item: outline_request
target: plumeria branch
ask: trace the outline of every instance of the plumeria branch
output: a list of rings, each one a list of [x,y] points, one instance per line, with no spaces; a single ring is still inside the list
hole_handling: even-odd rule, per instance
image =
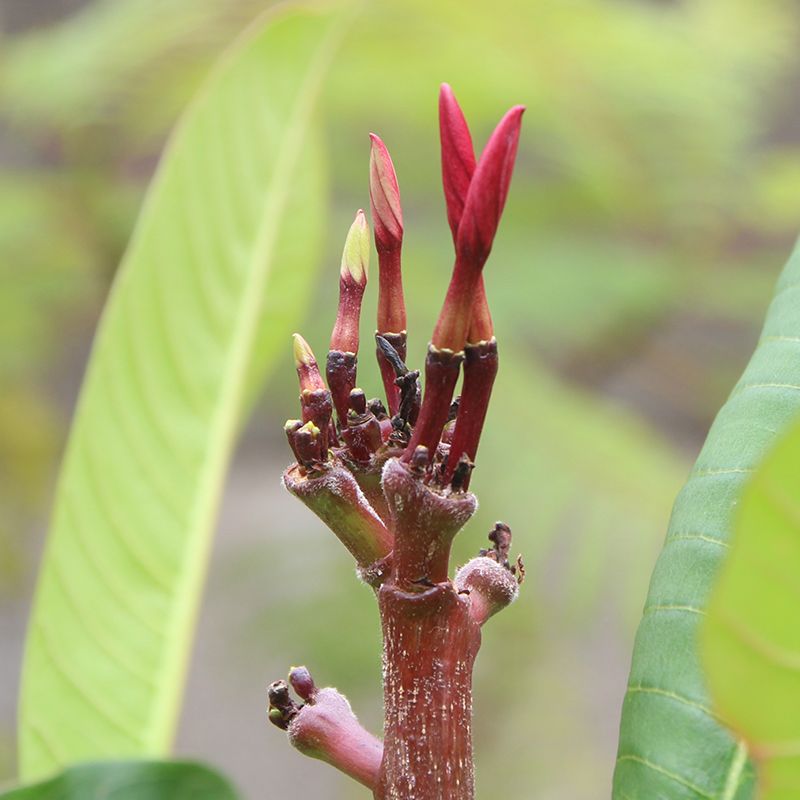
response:
[[[339,303],[326,364],[327,386],[309,344],[297,333],[293,342],[299,382],[301,419],[287,421],[285,431],[296,462],[285,471],[283,484],[332,530],[357,561],[359,576],[375,590],[380,611],[384,646],[384,743],[360,726],[346,699],[335,688],[318,690],[305,667],[291,670],[288,683],[279,680],[269,686],[270,720],[288,733],[291,743],[304,754],[326,761],[371,789],[376,800],[474,800],[471,721],[472,666],[480,645],[480,626],[515,599],[524,573],[521,560],[510,564],[511,530],[499,522],[490,534],[491,545],[449,578],[451,542],[477,509],[477,499],[468,489],[498,364],[497,348],[482,275],[505,204],[518,144],[523,107],[515,106],[500,121],[477,162],[467,124],[449,85],[442,85],[439,107],[443,181],[448,217],[455,248],[455,262],[448,291],[428,349],[424,367],[424,394],[420,389],[420,372],[407,366],[406,314],[401,277],[403,218],[395,167],[383,140],[371,133],[370,200],[379,268],[376,352],[387,401],[368,399],[357,383],[360,311],[368,279],[369,231],[364,213],[359,210],[346,238],[339,276]],[[464,377],[461,397],[452,400],[463,363]]]

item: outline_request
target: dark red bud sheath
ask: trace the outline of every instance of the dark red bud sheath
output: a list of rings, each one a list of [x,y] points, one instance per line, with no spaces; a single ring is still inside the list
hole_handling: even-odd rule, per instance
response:
[[[494,382],[498,369],[497,342],[492,336],[488,341],[482,341],[477,344],[468,344],[465,348],[464,379],[459,407],[444,476],[444,484],[454,480],[459,461],[464,456],[474,464]],[[460,488],[467,489],[470,481],[471,471],[467,471],[460,483]]]
[[[369,231],[364,211],[359,210],[347,236],[341,260],[339,302],[337,317],[332,333],[326,368],[326,373],[340,425],[345,425],[350,391],[355,386],[357,357],[359,342],[359,325],[362,300],[368,277],[369,249]]]
[[[499,365],[497,343],[493,333],[493,325],[487,302],[482,276],[473,306],[468,341],[464,349],[464,377],[461,397],[452,441],[444,475],[444,484],[454,479],[459,460],[464,456],[474,464],[482,431]],[[462,489],[468,488],[471,474],[468,470],[462,483]]]
[[[377,320],[377,333],[387,338],[395,348],[404,361],[406,356],[406,318],[401,269],[401,253],[403,234],[403,224],[399,188],[392,160],[382,140],[376,134],[370,134],[371,143],[370,166],[370,198],[376,247],[379,261],[379,286]],[[396,414],[399,404],[399,393],[394,383],[395,374],[379,348],[376,353],[386,394],[390,415]]]
[[[523,106],[516,106],[506,113],[491,136],[479,161],[468,190],[456,240],[456,261],[444,305],[432,337],[432,344],[439,349],[461,350],[467,339],[473,305],[478,288],[481,271],[489,254],[507,196],[518,144]]]
[[[469,186],[476,167],[476,162],[471,135],[462,111],[456,100],[449,84],[443,83],[440,90],[439,103],[440,136],[441,146],[442,176],[449,225],[455,242]]]
[[[425,386],[423,400],[417,421],[413,429],[412,435],[402,457],[406,462],[411,460],[417,447],[422,444],[431,453],[435,452],[447,419],[464,352],[454,352],[448,349],[439,349],[430,344],[425,365]]]

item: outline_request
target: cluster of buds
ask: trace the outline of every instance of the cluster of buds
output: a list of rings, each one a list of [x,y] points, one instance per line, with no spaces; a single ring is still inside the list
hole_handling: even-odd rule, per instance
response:
[[[403,219],[398,182],[390,154],[379,136],[371,133],[370,200],[379,265],[379,289],[376,340],[376,353],[385,392],[385,401],[370,399],[356,386],[361,304],[367,282],[370,246],[368,225],[363,210],[358,212],[346,239],[340,270],[338,311],[330,342],[325,371],[328,389],[310,346],[296,333],[293,353],[300,383],[302,419],[286,423],[286,432],[301,475],[321,475],[337,465],[347,466],[371,498],[376,482],[358,474],[378,473],[388,458],[397,455],[431,486],[445,491],[460,492],[468,488],[498,364],[497,346],[482,276],[507,195],[517,147],[523,107],[514,107],[502,118],[477,163],[468,126],[450,88],[444,84],[440,96],[442,172],[448,219],[455,248],[455,264],[445,301],[428,348],[424,366],[425,392],[421,393],[419,371],[407,368],[406,314],[401,275]],[[452,399],[463,366],[463,384],[460,398]]]
[[[344,699],[333,690],[316,691],[305,670],[293,671],[289,682],[306,704],[295,704],[284,681],[270,687],[270,720],[287,731],[296,747],[333,764],[375,790],[375,797],[434,797],[419,789],[425,783],[438,786],[436,797],[469,797],[472,785],[469,720],[443,728],[436,755],[406,729],[413,723],[435,735],[443,707],[454,720],[468,713],[472,662],[479,646],[481,624],[515,599],[523,568],[509,563],[510,528],[499,522],[489,536],[494,546],[460,569],[452,582],[448,577],[451,542],[478,506],[468,489],[498,365],[498,353],[482,275],[504,207],[517,150],[523,106],[511,108],[500,121],[477,161],[467,124],[449,86],[442,85],[439,106],[443,185],[456,257],[450,284],[424,360],[424,393],[420,387],[421,371],[407,367],[406,315],[401,272],[403,221],[398,182],[390,154],[379,136],[371,133],[370,204],[380,272],[375,350],[386,399],[368,399],[357,383],[360,313],[369,270],[370,236],[365,214],[359,210],[347,235],[341,260],[338,311],[323,373],[309,345],[298,333],[294,338],[294,359],[300,386],[301,419],[287,421],[285,431],[296,461],[284,474],[284,485],[322,519],[355,557],[361,577],[377,590],[384,634],[384,682],[386,713],[384,746],[359,727]],[[402,705],[404,697],[418,697],[418,681],[440,693],[414,709]],[[410,779],[406,764],[410,757],[419,768],[416,795],[401,787]],[[426,652],[410,652],[408,642],[429,642]],[[461,396],[453,397],[463,368]],[[411,739],[419,752],[410,756]]]

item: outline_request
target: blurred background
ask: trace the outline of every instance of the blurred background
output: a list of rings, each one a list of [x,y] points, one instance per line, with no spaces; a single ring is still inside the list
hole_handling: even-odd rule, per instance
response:
[[[501,369],[473,482],[482,509],[458,540],[458,560],[476,553],[495,518],[509,522],[529,568],[521,601],[487,626],[476,672],[476,739],[479,797],[597,800],[608,796],[633,634],[672,502],[711,421],[753,348],[774,281],[800,229],[800,72],[800,8],[794,0],[449,0],[390,0],[369,4],[330,73],[320,122],[329,146],[331,225],[317,291],[298,325],[320,354],[327,348],[342,240],[354,210],[367,205],[368,130],[380,132],[394,156],[404,200],[411,365],[419,365],[449,277],[451,246],[439,181],[436,97],[440,80],[452,83],[481,148],[498,117],[514,102],[527,105],[517,173],[486,278],[501,350]],[[15,704],[24,631],[61,453],[99,313],[168,131],[219,52],[268,2],[260,0],[0,0],[0,781],[15,775]],[[320,683],[336,685],[349,696],[364,723],[380,729],[379,619],[370,592],[355,581],[348,555],[306,510],[281,492],[278,478],[288,459],[281,422],[298,414],[288,332],[287,351],[241,441],[228,482],[176,750],[208,760],[232,776],[246,797],[359,798],[367,795],[327,767],[297,755],[265,720],[264,687],[295,663],[307,663]],[[366,352],[359,381],[372,396],[380,380]],[[365,336],[373,331],[374,288],[364,321]]]

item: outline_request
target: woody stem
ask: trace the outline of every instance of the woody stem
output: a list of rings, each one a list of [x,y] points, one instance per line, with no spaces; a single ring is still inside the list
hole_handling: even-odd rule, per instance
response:
[[[449,582],[431,587],[421,592],[405,591],[390,582],[380,588],[379,599],[384,645],[384,748],[379,781],[374,793],[375,800],[474,800],[474,787],[472,742],[472,698],[471,689],[473,664],[480,644],[480,627],[469,615],[468,606]]]

